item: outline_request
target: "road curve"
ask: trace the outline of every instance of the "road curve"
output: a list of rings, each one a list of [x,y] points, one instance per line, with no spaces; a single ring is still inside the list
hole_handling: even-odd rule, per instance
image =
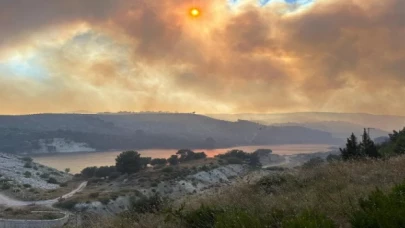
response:
[[[78,192],[82,191],[87,185],[87,181],[85,181],[80,184],[77,188],[70,192],[62,196],[55,199],[48,200],[34,201],[22,201],[14,199],[11,198],[0,193],[0,205],[5,206],[11,207],[26,206],[35,204],[36,205],[50,206],[57,202],[61,198],[62,198],[66,199],[71,197]]]

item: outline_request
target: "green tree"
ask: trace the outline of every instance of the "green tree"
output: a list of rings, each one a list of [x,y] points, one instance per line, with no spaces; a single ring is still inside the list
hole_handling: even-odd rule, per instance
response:
[[[360,156],[360,150],[359,145],[357,141],[357,137],[356,137],[353,132],[350,137],[350,138],[347,139],[346,147],[342,149],[341,147],[340,149],[341,155],[343,160],[347,160],[354,159]]]
[[[70,168],[66,168],[65,171],[67,173],[71,172],[70,171]]]
[[[179,160],[177,155],[173,155],[168,159],[166,160],[168,161],[170,165],[177,165],[179,162]]]
[[[129,174],[138,172],[143,169],[146,168],[148,158],[141,158],[139,153],[136,151],[125,151],[118,155],[116,159],[116,170],[122,173],[127,173]]]
[[[373,158],[377,158],[381,156],[380,155],[377,148],[374,143],[370,138],[368,133],[367,132],[365,128],[364,131],[362,138],[362,142],[360,144],[360,150],[362,155],[365,156]]]
[[[167,163],[167,159],[161,158],[154,158],[156,159],[152,159],[150,163],[150,164],[154,166],[157,165],[166,165]]]

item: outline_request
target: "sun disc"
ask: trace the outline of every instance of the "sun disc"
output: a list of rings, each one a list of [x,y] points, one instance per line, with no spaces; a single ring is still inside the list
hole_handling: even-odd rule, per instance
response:
[[[198,17],[200,14],[200,10],[197,8],[193,8],[189,10],[191,11],[189,12],[192,17]]]

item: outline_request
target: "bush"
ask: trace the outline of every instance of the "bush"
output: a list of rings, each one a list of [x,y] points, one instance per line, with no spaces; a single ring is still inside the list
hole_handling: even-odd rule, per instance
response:
[[[172,167],[166,167],[162,169],[162,172],[169,173],[173,172],[174,170],[174,168]]]
[[[75,205],[79,202],[77,200],[73,199],[69,199],[67,200],[63,200],[56,203],[53,205],[56,207],[65,209],[70,210],[74,209]]]
[[[27,162],[24,164],[24,168],[32,168],[32,163],[31,162]]]
[[[91,198],[95,198],[99,197],[99,192],[92,192],[94,193],[90,193],[89,196]]]
[[[136,151],[125,151],[118,155],[116,159],[116,170],[122,173],[127,173],[129,174],[138,172],[143,169],[145,169],[150,162],[152,158],[144,158],[140,157],[140,154]]]
[[[1,187],[2,190],[7,190],[11,188],[11,185],[8,183],[3,183]]]
[[[283,223],[283,228],[303,228],[301,227],[310,228],[333,228],[337,227],[334,222],[323,214],[310,210],[308,210],[295,217],[290,219],[286,219]]]
[[[29,184],[24,184],[23,187],[28,188],[30,188],[33,187]]]
[[[61,187],[67,187],[68,185],[68,183],[64,182],[65,183],[61,183],[60,186]]]
[[[287,180],[286,176],[282,175],[269,175],[271,176],[267,176],[260,179],[256,184],[259,188],[263,190],[267,193],[273,193],[276,191],[275,187],[279,186],[287,182]]]
[[[137,200],[135,198],[131,198],[131,204],[130,209],[132,212],[144,214],[142,213],[155,213],[161,211],[164,207],[164,200],[159,195],[155,195],[149,198],[145,197],[143,197]]]
[[[224,211],[224,210],[206,206],[202,205],[199,209],[189,212],[185,214],[183,219],[186,224],[186,227],[195,228],[210,228],[215,227],[216,219],[216,217],[225,212]]]
[[[94,177],[96,172],[98,168],[94,166],[92,167],[87,167],[82,170],[81,173],[84,178],[90,178]]]
[[[353,213],[351,220],[352,227],[356,228],[365,227],[404,227],[405,223],[405,184],[395,186],[390,193],[386,194],[379,190],[378,189],[373,192],[365,199],[360,199],[359,203],[360,205],[360,209]]]
[[[55,178],[51,177],[52,178],[49,178],[47,182],[51,184],[58,184],[58,182]]]
[[[322,158],[318,157],[314,157],[316,158],[312,158],[308,161],[304,163],[302,167],[308,169],[320,166],[320,165],[324,164],[325,161]]]
[[[235,157],[230,157],[226,158],[227,163],[230,164],[242,164],[244,163],[242,159]]]
[[[163,166],[167,164],[167,159],[161,158],[156,158],[151,160],[151,165],[156,166],[156,165],[161,166]]]
[[[257,216],[247,212],[243,210],[233,209],[229,210],[227,210],[226,213],[220,213],[220,214],[216,216],[215,227],[216,228],[248,228],[246,227],[253,228],[271,227],[266,225],[264,221],[260,221],[262,220]]]
[[[111,180],[115,179],[121,176],[121,173],[119,172],[112,172],[111,174],[110,172],[109,179]]]
[[[27,162],[28,163],[32,163],[33,161],[34,160],[30,157],[24,157],[22,158],[21,159],[21,160]]]
[[[26,178],[30,178],[32,176],[31,172],[27,171],[24,173],[24,177]]]
[[[49,178],[50,174],[46,173],[44,173],[39,176],[44,179],[45,179]]]

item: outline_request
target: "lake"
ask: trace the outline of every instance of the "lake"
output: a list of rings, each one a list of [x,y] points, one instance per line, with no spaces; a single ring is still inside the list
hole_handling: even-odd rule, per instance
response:
[[[107,152],[100,152],[78,153],[66,153],[46,155],[36,156],[33,157],[34,161],[41,164],[55,168],[59,170],[63,170],[66,168],[70,168],[72,173],[79,173],[84,168],[91,166],[108,166],[115,165],[115,158],[123,151],[111,151]],[[233,149],[239,149],[248,152],[252,152],[258,149],[271,149],[274,154],[287,155],[306,153],[326,152],[337,146],[332,145],[318,144],[292,144],[290,145],[275,145],[253,146],[242,146],[230,148],[214,149],[206,150],[208,149],[199,150],[197,149],[193,151],[199,152],[203,151],[210,157],[221,154]],[[139,150],[139,152],[142,156],[156,158],[167,158],[176,153],[178,151],[174,149],[148,149],[146,150]]]

